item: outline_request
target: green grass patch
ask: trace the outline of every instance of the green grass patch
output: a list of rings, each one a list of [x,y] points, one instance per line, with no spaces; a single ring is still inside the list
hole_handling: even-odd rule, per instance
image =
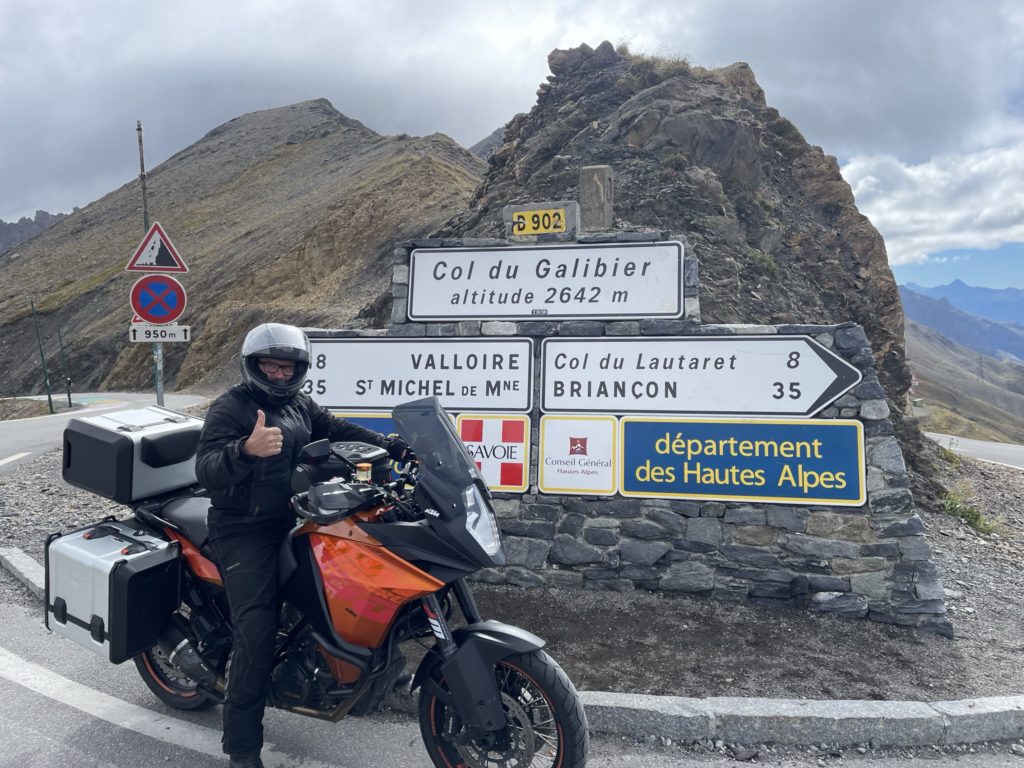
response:
[[[940,445],[938,448],[939,457],[954,470],[958,470],[962,464],[962,459],[958,454],[948,448]]]
[[[957,484],[946,492],[942,499],[942,507],[944,512],[950,516],[959,518],[972,528],[982,534],[988,534],[994,532],[997,528],[997,524],[986,518],[982,511],[971,501],[971,490],[968,484],[962,482]]]
[[[45,313],[57,311],[75,298],[91,291],[124,272],[123,266],[117,265],[78,281],[70,281],[63,284],[51,293],[38,299],[36,303],[36,312]]]

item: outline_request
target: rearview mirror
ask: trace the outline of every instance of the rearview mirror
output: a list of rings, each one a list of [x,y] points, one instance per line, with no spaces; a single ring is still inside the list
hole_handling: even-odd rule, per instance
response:
[[[331,454],[331,442],[327,439],[321,439],[304,446],[300,452],[298,459],[299,463],[307,463],[314,464],[319,463],[327,459]]]

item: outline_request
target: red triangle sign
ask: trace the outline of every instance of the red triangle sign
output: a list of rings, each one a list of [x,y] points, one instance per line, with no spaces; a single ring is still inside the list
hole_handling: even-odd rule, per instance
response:
[[[130,260],[125,271],[172,273],[177,272],[182,273],[187,272],[188,268],[177,252],[169,238],[157,221],[152,226]]]

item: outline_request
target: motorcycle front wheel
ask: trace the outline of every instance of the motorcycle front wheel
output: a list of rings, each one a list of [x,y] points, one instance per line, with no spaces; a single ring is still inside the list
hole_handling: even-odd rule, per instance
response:
[[[169,663],[159,645],[155,646],[138,654],[133,660],[145,684],[162,702],[176,709],[185,710],[201,710],[212,706],[216,703],[199,692],[195,682],[184,675]]]
[[[467,740],[461,737],[462,723],[454,710],[427,690],[422,690],[419,699],[419,720],[422,737],[432,761],[439,768],[584,768],[590,743],[585,712],[576,690],[560,666],[541,650],[504,658],[495,665],[495,673],[508,722],[504,730],[488,735],[487,739]],[[434,678],[441,689],[447,690],[443,680]]]

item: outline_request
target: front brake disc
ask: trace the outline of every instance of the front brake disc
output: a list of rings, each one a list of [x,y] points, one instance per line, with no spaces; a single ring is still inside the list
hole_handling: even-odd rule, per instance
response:
[[[465,762],[468,768],[522,768],[529,765],[535,755],[535,740],[533,728],[528,713],[514,698],[503,692],[502,699],[508,723],[506,730],[509,745],[500,751],[494,748],[485,746],[478,741],[465,745],[456,745],[456,750]]]

